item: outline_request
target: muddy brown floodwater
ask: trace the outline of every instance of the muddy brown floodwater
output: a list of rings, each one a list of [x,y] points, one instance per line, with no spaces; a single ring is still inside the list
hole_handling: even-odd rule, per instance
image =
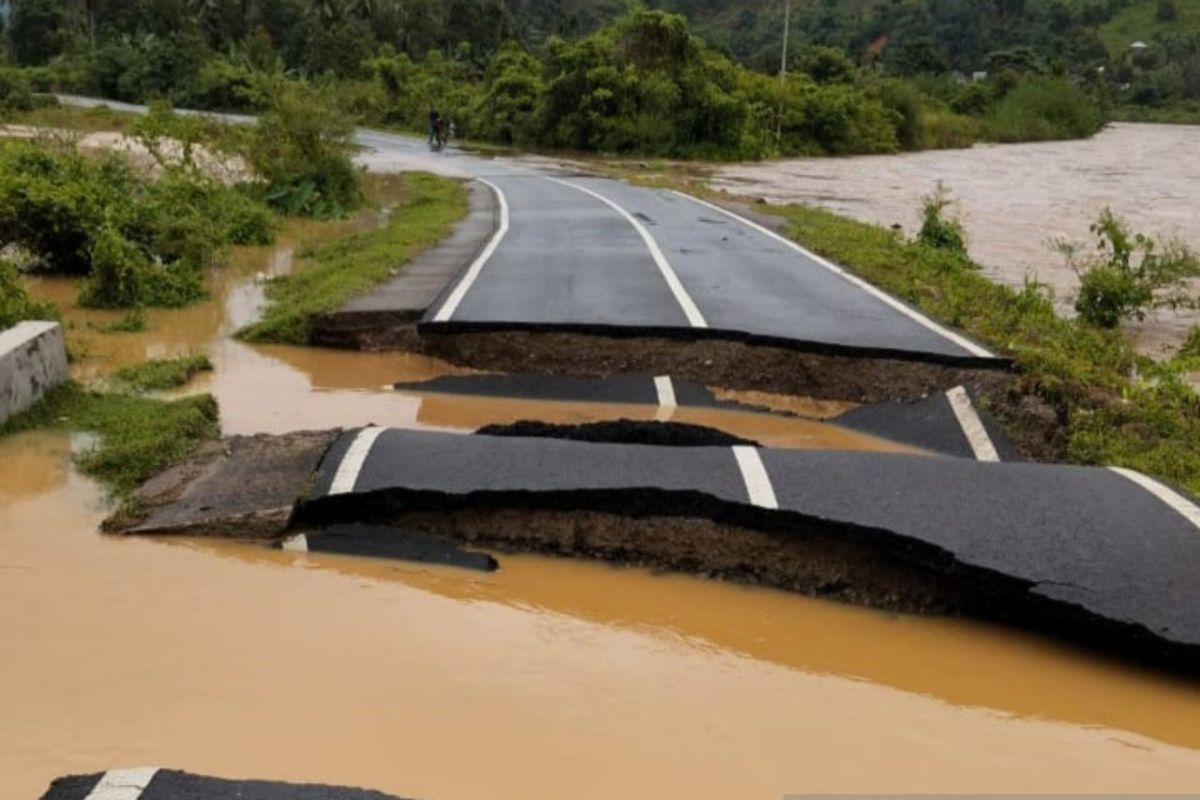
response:
[[[820,206],[848,216],[883,225],[900,224],[911,236],[920,225],[921,196],[933,191],[940,180],[949,189],[966,226],[971,253],[993,279],[1019,288],[1028,273],[1056,288],[1059,299],[1068,307],[1079,285],[1074,274],[1050,244],[1055,240],[1090,241],[1089,226],[1104,207],[1109,206],[1138,231],[1179,239],[1200,250],[1200,126],[1117,123],[1087,140],[987,146],[886,156],[808,159],[731,166],[717,171],[712,185],[775,202],[797,202]],[[1153,355],[1171,353],[1187,330],[1200,319],[1200,314],[1163,311],[1133,327],[1140,348]]]
[[[778,797],[787,792],[908,791],[1191,791],[1200,783],[1200,686],[1120,665],[1004,629],[956,620],[895,616],[774,591],[533,556],[505,556],[494,575],[340,556],[287,553],[239,543],[104,537],[96,528],[109,507],[100,488],[71,469],[70,452],[87,445],[86,437],[44,430],[0,440],[0,797],[33,800],[55,775],[143,764],[167,765],[210,774],[361,785],[418,798]],[[287,268],[287,249],[242,253],[234,266],[214,276],[213,301],[176,315],[153,314],[146,334],[104,335],[86,325],[109,317],[69,311],[77,375],[95,381],[117,364],[205,348],[218,368],[202,387],[218,395],[227,433],[380,423],[461,430],[528,417],[557,421],[653,416],[654,409],[403,394],[381,388],[385,382],[433,377],[453,370],[427,358],[243,345],[228,338],[262,300],[255,273]],[[676,419],[710,424],[783,447],[896,447],[813,420],[730,411],[681,411]],[[37,294],[69,299],[72,286],[42,281]],[[792,409],[819,419],[837,409],[793,401]]]

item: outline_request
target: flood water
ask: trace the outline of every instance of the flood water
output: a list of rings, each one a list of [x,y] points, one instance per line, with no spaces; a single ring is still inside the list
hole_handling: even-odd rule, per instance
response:
[[[807,159],[732,166],[718,171],[713,185],[775,202],[795,202],[819,206],[858,219],[887,226],[899,223],[910,236],[920,228],[921,197],[935,189],[939,181],[949,190],[968,233],[970,251],[990,277],[1019,288],[1029,274],[1052,286],[1067,307],[1077,289],[1076,276],[1050,244],[1057,239],[1091,243],[1090,225],[1107,205],[1136,231],[1181,240],[1200,251],[1200,126],[1118,123],[1085,140],[976,147],[885,156]],[[1200,315],[1164,312],[1133,328],[1143,349],[1154,354],[1169,353]]]
[[[70,467],[70,453],[85,437],[35,431],[0,440],[0,798],[36,798],[54,776],[150,763],[217,775],[361,785],[418,798],[778,797],[787,792],[914,791],[1192,791],[1200,782],[1200,685],[1144,672],[1007,630],[958,620],[898,616],[767,590],[565,560],[503,555],[494,575],[351,557],[287,553],[229,541],[118,539],[96,532],[107,506],[102,490]],[[194,386],[217,395],[227,433],[276,432],[370,422],[460,431],[517,419],[653,418],[657,409],[395,393],[382,384],[449,374],[451,366],[423,357],[245,345],[228,338],[261,302],[260,272],[284,271],[314,232],[290,231],[278,251],[244,252],[213,280],[213,301],[183,312],[152,313],[148,333],[109,335],[87,327],[114,315],[70,311],[78,377],[95,381],[119,364],[199,350],[209,351],[217,371]],[[734,411],[680,410],[675,419],[709,424],[777,446],[887,448],[897,446],[818,422],[838,409],[792,400],[793,418]],[[34,291],[69,302],[73,289],[63,282],[41,281]]]

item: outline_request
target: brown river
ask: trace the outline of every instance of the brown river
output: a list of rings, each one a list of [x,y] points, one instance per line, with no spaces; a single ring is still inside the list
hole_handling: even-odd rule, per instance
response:
[[[415,564],[275,551],[244,543],[107,538],[96,531],[108,506],[102,490],[70,467],[70,455],[87,437],[51,431],[0,438],[0,798],[34,800],[56,775],[151,763],[217,775],[361,785],[416,798],[778,797],[788,792],[1186,792],[1200,787],[1200,685],[1149,673],[1003,628],[957,620],[887,614],[773,591],[564,560],[501,555],[501,571],[485,574]],[[507,401],[397,393],[382,384],[447,374],[450,366],[425,358],[243,345],[229,335],[255,314],[263,295],[258,275],[285,271],[307,242],[330,231],[291,227],[279,249],[240,252],[232,266],[213,275],[213,300],[183,312],[152,313],[146,334],[101,334],[93,327],[114,315],[70,309],[73,288],[62,281],[41,281],[33,290],[67,307],[77,377],[94,382],[117,365],[204,349],[217,370],[188,389],[213,391],[229,434],[377,423],[460,431],[524,417],[566,421],[655,415],[655,408]],[[820,421],[837,409],[793,400],[799,419],[733,411],[681,412],[677,418],[712,425],[783,447],[896,448]]]
[[[794,202],[820,206],[861,220],[887,226],[898,224],[911,236],[920,226],[921,198],[942,183],[955,201],[952,210],[965,222],[971,253],[991,278],[1019,288],[1028,274],[1054,288],[1066,311],[1079,285],[1073,272],[1052,245],[1055,241],[1090,242],[1089,226],[1105,207],[1111,207],[1133,230],[1161,237],[1178,239],[1200,251],[1200,126],[1116,123],[1087,140],[1006,145],[982,145],[970,149],[930,151],[889,156],[808,159],[730,166],[713,175],[714,186],[776,202]],[[1132,328],[1140,348],[1153,355],[1171,354],[1190,326],[1200,321],[1200,314],[1162,311]]]

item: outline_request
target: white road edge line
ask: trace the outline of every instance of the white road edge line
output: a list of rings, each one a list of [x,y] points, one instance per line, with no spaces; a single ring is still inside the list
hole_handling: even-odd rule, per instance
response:
[[[995,447],[965,388],[961,385],[948,390],[945,395],[977,461],[997,462],[1001,460]]]
[[[670,190],[675,194],[729,217],[796,251],[862,289],[891,307],[907,316],[924,327],[957,345],[975,356],[985,358],[997,358],[994,353],[937,323],[883,291],[844,269],[787,238],[747,218],[714,204],[677,190]]]
[[[377,438],[386,429],[382,427],[368,427],[360,430],[342,458],[329,490],[328,495],[339,495],[353,492],[360,473],[369,454]]]
[[[1120,467],[1108,467],[1109,470],[1118,474],[1137,484],[1152,494],[1186,519],[1194,526],[1200,530],[1200,509],[1188,499],[1152,478],[1134,470]]]
[[[158,767],[143,767],[129,769],[113,770],[106,772],[84,800],[138,800],[158,771]]]
[[[607,197],[589,188],[558,178],[548,177],[547,179],[589,195],[603,202],[618,213],[638,232],[663,276],[667,284],[682,310],[690,325],[695,328],[708,328],[707,322],[667,259],[656,241],[645,227],[625,209]]]
[[[654,381],[658,402],[658,409],[656,415],[656,421],[666,421],[672,418],[677,408],[677,402],[672,381],[670,376],[656,376]]]
[[[758,507],[770,509],[779,509],[778,502],[768,474],[756,448],[751,446],[734,446],[732,449],[748,493],[751,504]]]
[[[485,179],[477,178],[478,181],[491,189],[497,198],[500,210],[500,222],[497,229],[483,250],[469,266],[467,271],[432,318],[436,323],[449,321],[479,276],[484,266],[490,259],[509,230],[509,209],[506,197],[499,187]]]

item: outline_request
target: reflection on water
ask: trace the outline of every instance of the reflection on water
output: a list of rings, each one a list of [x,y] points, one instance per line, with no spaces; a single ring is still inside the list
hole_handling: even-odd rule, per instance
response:
[[[101,491],[67,467],[71,443],[66,435],[40,432],[0,438],[0,797],[35,798],[54,775],[140,764],[164,764],[212,774],[365,785],[406,796],[437,798],[777,797],[789,791],[1184,791],[1200,782],[1200,692],[1200,688],[1084,656],[1031,637],[959,621],[893,616],[770,591],[560,560],[507,556],[495,575],[343,557],[293,554],[229,542],[117,539],[95,532],[106,506]],[[76,312],[71,344],[87,348],[75,370],[85,379],[145,357],[205,348],[218,369],[195,386],[218,395],[226,431],[242,433],[376,423],[462,430],[525,417],[570,422],[617,416],[651,419],[656,409],[405,394],[382,389],[384,382],[426,380],[455,370],[423,357],[245,345],[227,336],[262,300],[257,272],[270,272],[271,251],[261,251],[214,277],[212,302],[169,317],[152,313],[149,333],[114,336],[89,330]],[[896,447],[812,420],[721,410],[679,409],[675,419],[711,425],[780,446]],[[41,296],[71,290],[59,282],[41,282]]]

